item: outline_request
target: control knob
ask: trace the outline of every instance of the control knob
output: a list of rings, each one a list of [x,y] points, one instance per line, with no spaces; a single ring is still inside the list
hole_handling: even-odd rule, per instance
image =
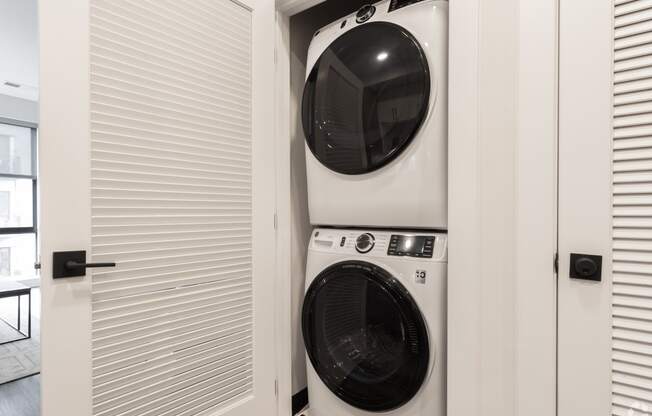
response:
[[[373,248],[375,244],[375,240],[374,236],[370,233],[364,233],[359,236],[356,240],[355,246],[357,251],[364,254],[370,252]]]
[[[363,6],[358,10],[358,11],[356,15],[356,22],[359,23],[363,23],[367,21],[374,15],[376,10],[375,6],[371,5],[372,4],[368,4]]]

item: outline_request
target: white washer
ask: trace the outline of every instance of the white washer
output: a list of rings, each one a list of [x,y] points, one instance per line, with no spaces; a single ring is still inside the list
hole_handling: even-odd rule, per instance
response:
[[[310,220],[313,225],[392,227],[439,229],[447,229],[447,120],[448,2],[439,0],[387,0],[368,6],[319,30],[314,36],[308,51],[306,84],[304,90],[301,114],[306,142],[306,157]]]
[[[311,416],[370,416],[379,413],[388,416],[445,416],[446,307],[447,235],[437,233],[365,230],[317,229],[312,234],[308,254],[306,277],[306,294],[302,314],[302,328],[307,354],[308,391]]]

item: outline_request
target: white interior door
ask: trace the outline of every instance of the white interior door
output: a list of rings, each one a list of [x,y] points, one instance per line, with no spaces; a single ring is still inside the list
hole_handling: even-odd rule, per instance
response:
[[[40,170],[42,179],[41,219],[43,295],[42,346],[42,416],[172,416],[214,414],[233,416],[275,414],[274,300],[274,222],[275,198],[273,130],[274,58],[274,2],[261,0],[44,0],[40,2],[41,88]],[[84,277],[53,279],[52,252],[85,249],[91,262],[117,262],[115,268],[89,269]]]
[[[560,16],[559,243],[560,267],[559,277],[558,354],[558,416],[595,415],[638,416],[652,413],[651,333],[652,329],[652,230],[651,225],[652,205],[650,141],[652,75],[649,56],[652,6],[647,0],[561,0]],[[571,253],[602,256],[601,282],[570,278],[575,266]]]

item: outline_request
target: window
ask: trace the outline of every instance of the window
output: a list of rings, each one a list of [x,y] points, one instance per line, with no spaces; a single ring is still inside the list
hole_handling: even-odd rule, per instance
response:
[[[0,123],[0,278],[28,278],[35,275],[34,265],[37,253],[37,183],[36,160],[36,127]]]
[[[10,276],[11,264],[11,249],[8,247],[0,247],[0,277]]]

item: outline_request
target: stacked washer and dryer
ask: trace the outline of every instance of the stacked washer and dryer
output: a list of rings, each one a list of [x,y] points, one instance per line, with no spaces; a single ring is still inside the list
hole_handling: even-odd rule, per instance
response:
[[[440,0],[387,0],[363,7],[356,13],[322,28],[314,36],[308,52],[307,76],[302,105],[302,118],[306,142],[309,215],[314,227],[308,251],[305,297],[302,314],[302,329],[308,360],[308,387],[311,416],[367,416],[378,413],[394,416],[445,416],[447,220],[447,98],[448,2]]]

